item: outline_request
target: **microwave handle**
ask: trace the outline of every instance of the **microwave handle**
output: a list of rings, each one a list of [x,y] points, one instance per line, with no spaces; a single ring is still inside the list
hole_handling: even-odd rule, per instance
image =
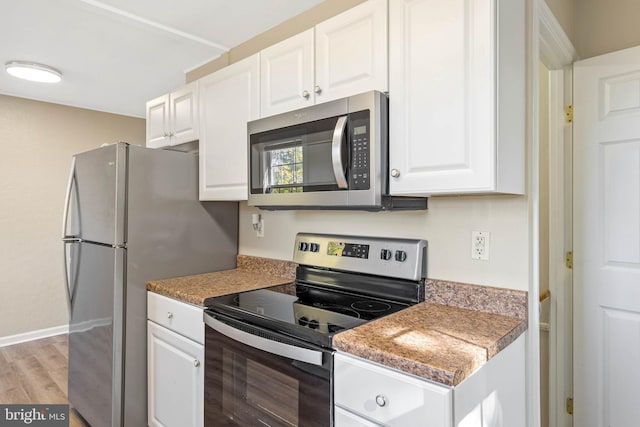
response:
[[[342,142],[345,131],[347,119],[347,116],[342,116],[338,118],[333,134],[332,143],[332,164],[335,177],[338,188],[347,190],[348,186],[344,170],[344,160],[342,157]]]

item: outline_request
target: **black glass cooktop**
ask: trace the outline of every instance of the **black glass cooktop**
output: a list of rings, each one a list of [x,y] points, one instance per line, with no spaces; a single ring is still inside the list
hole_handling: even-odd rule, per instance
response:
[[[331,347],[332,336],[336,333],[360,325],[369,321],[395,312],[407,307],[408,304],[342,290],[331,289],[305,284],[288,284],[223,296],[215,298],[206,311],[214,315],[218,313],[249,323],[269,328],[288,335],[326,347]]]

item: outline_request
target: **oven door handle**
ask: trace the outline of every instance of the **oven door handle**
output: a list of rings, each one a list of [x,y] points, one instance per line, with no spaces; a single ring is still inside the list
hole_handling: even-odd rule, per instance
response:
[[[205,313],[204,318],[205,324],[221,334],[233,340],[254,348],[294,360],[319,366],[322,366],[323,352],[304,348],[268,339],[240,330],[220,321]]]
[[[344,159],[342,158],[343,144],[343,136],[346,128],[347,116],[340,116],[337,120],[332,139],[332,165],[337,185],[339,189],[347,189],[348,185],[344,170]]]

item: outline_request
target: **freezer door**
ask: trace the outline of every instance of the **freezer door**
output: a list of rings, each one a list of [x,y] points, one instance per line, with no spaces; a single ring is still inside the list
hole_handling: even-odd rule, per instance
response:
[[[69,206],[72,223],[73,234],[83,240],[116,246],[124,245],[126,241],[125,218],[127,155],[127,143],[118,143],[76,155],[72,173],[74,177]]]
[[[94,427],[120,427],[122,422],[122,368],[124,263],[126,250],[88,243],[72,243],[76,268],[70,269],[70,281],[73,285],[69,341],[68,397],[73,407]]]

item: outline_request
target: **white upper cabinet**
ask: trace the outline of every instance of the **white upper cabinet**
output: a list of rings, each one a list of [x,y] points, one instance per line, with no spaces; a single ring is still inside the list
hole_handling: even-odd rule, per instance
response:
[[[388,86],[387,59],[387,0],[369,0],[325,21],[306,31],[267,48],[261,51],[261,115],[264,117],[372,90],[387,91]]]
[[[260,52],[261,86],[261,111],[263,117],[308,106],[314,104],[314,94],[312,90],[314,82],[314,30],[310,29],[265,49]]]
[[[168,134],[169,124],[169,95],[166,94],[146,103],[146,146],[152,148],[159,148],[169,146],[170,139]]]
[[[388,91],[388,61],[387,0],[369,0],[317,25],[315,29],[315,84],[314,89],[316,103],[324,102],[372,90],[384,92]]]
[[[248,195],[247,179],[247,122],[259,118],[260,104],[260,83],[259,78],[260,62],[259,53],[230,65],[199,80],[200,114],[199,167],[199,192],[200,200],[246,200]]]
[[[389,76],[390,146],[389,150],[390,190],[391,195],[463,194],[472,193],[524,193],[525,105],[525,23],[524,0],[393,0],[389,9]]]
[[[146,126],[147,142],[147,147],[154,148],[161,148],[198,140],[199,136],[198,99],[198,82],[192,82],[173,92],[147,102]]]

